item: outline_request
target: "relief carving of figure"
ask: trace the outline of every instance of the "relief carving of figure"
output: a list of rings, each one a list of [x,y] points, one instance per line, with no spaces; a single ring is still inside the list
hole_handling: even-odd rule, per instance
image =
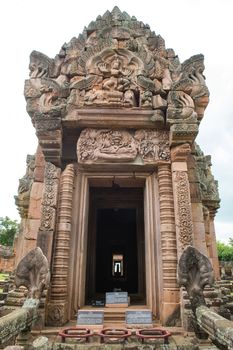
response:
[[[85,129],[81,134],[77,144],[78,160],[80,162],[91,162],[95,161],[104,162],[124,162],[133,160],[136,158],[137,152],[136,144],[133,138],[130,133],[125,131],[119,130],[105,130]]]
[[[138,130],[135,134],[135,140],[137,141],[138,145],[138,149],[141,156],[145,163],[154,163],[159,160],[167,161],[170,160],[170,150],[169,146],[168,135],[166,132],[162,132],[150,130]]]

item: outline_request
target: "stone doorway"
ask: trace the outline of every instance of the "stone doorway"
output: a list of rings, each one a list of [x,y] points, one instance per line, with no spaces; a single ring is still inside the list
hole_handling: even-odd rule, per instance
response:
[[[138,276],[143,276],[144,280],[139,279],[138,286],[138,296],[144,296],[146,307],[151,309],[158,319],[160,318],[161,292],[162,286],[160,228],[158,197],[159,199],[158,185],[156,172],[151,171],[149,172],[109,172],[105,171],[99,172],[86,172],[78,168],[75,181],[75,188],[73,196],[74,203],[72,215],[73,219],[70,248],[71,260],[69,275],[69,319],[73,318],[79,308],[83,308],[87,303],[87,299],[91,299],[94,294],[87,295],[87,290],[94,291],[95,272],[94,268],[96,259],[93,254],[89,253],[90,243],[89,236],[96,237],[96,233],[91,225],[95,226],[96,218],[90,221],[91,213],[96,213],[96,210],[92,210],[95,206],[94,201],[98,199],[100,205],[99,208],[116,208],[116,204],[119,209],[135,208],[135,202],[141,209],[137,211],[141,214],[141,219],[136,221],[142,225],[141,241],[137,239],[137,249],[145,255],[138,256],[138,261],[144,259],[144,266]],[[137,300],[137,294],[134,294],[132,299],[135,304],[142,304],[142,298]],[[106,195],[107,191],[111,192],[114,186],[118,195],[115,194],[113,199],[110,194]],[[99,191],[99,196],[93,196],[93,191]],[[123,191],[128,191],[128,194],[122,195]],[[129,191],[132,191],[131,197],[129,197]],[[143,265],[138,262],[138,268]],[[106,206],[108,196],[108,206]]]
[[[104,299],[105,292],[114,291],[126,291],[130,294],[131,304],[144,304],[146,299],[145,290],[145,243],[143,210],[143,188],[122,188],[113,182],[111,188],[99,187],[90,187],[90,198],[88,228],[87,264],[86,271],[86,288],[85,303],[89,304],[94,301]]]

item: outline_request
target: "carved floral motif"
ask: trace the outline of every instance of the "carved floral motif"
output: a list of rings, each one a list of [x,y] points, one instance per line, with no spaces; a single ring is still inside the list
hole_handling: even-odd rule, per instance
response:
[[[178,171],[176,174],[177,191],[178,209],[179,231],[179,236],[178,238],[181,244],[183,250],[186,246],[192,245],[192,235],[193,233],[192,220],[190,203],[189,194],[189,185],[188,181],[187,174],[186,172]]]
[[[45,231],[47,231],[54,230],[55,224],[55,220],[56,210],[55,210],[57,202],[58,184],[58,174],[56,166],[52,164],[47,162],[45,166],[45,177],[43,197],[42,202],[41,215],[41,219],[40,230]]]
[[[127,131],[121,130],[112,130],[106,129],[102,130],[94,129],[84,129],[82,132],[78,141],[77,146],[78,162],[81,163],[123,162],[130,162],[135,160],[137,155],[141,156],[144,163],[154,163],[159,160],[166,161],[170,161],[170,154],[168,137],[168,133],[164,131],[146,130],[139,130],[132,134]]]

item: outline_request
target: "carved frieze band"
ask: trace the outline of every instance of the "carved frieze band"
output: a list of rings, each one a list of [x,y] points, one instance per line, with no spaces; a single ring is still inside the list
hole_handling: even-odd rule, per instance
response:
[[[176,197],[177,212],[178,218],[177,216],[179,231],[179,235],[178,239],[180,243],[182,251],[187,245],[192,245],[193,241],[193,229],[191,209],[190,196],[188,177],[187,173],[184,171],[175,171],[176,194],[177,198]]]
[[[43,231],[53,231],[55,226],[55,219],[57,202],[58,190],[58,179],[60,170],[54,165],[51,163],[47,162],[45,166],[45,178],[43,198],[42,200],[41,217],[40,230]]]
[[[170,160],[169,136],[167,131],[147,130],[142,129],[131,133],[128,131],[123,130],[101,129],[91,129],[89,128],[82,131],[77,144],[77,148],[78,162],[83,164],[120,162],[132,162],[139,156],[144,164],[155,163],[159,161],[164,161],[166,162]]]
[[[171,171],[170,165],[166,164],[158,166],[158,177],[159,191],[160,213],[160,219],[162,255],[163,277],[163,282],[164,288],[178,288],[177,283],[177,253],[176,238],[175,219],[174,206],[172,186]]]

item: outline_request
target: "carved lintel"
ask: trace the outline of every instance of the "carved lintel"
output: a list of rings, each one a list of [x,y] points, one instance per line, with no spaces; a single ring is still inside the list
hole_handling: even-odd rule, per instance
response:
[[[131,133],[125,130],[99,129],[84,129],[81,134],[77,144],[77,149],[78,161],[83,164],[104,163],[115,163],[134,162],[137,156],[141,157],[142,161],[141,164],[154,164],[159,161],[170,162],[170,153],[168,137],[168,132],[164,131],[141,129]]]
[[[191,153],[191,149],[189,144],[187,143],[183,144],[180,144],[182,145],[176,146],[171,148],[171,158],[172,162],[187,162],[187,158],[190,153]]]
[[[145,164],[150,163],[154,163],[158,161],[170,161],[170,150],[168,137],[168,133],[165,131],[148,130],[142,129],[135,132],[135,138],[137,142],[138,151],[142,158]]]
[[[109,130],[85,129],[81,134],[77,144],[78,160],[80,163],[91,162],[91,163],[96,162],[126,162],[134,160],[136,158],[137,150],[135,141],[129,132],[125,131],[115,130]]]

